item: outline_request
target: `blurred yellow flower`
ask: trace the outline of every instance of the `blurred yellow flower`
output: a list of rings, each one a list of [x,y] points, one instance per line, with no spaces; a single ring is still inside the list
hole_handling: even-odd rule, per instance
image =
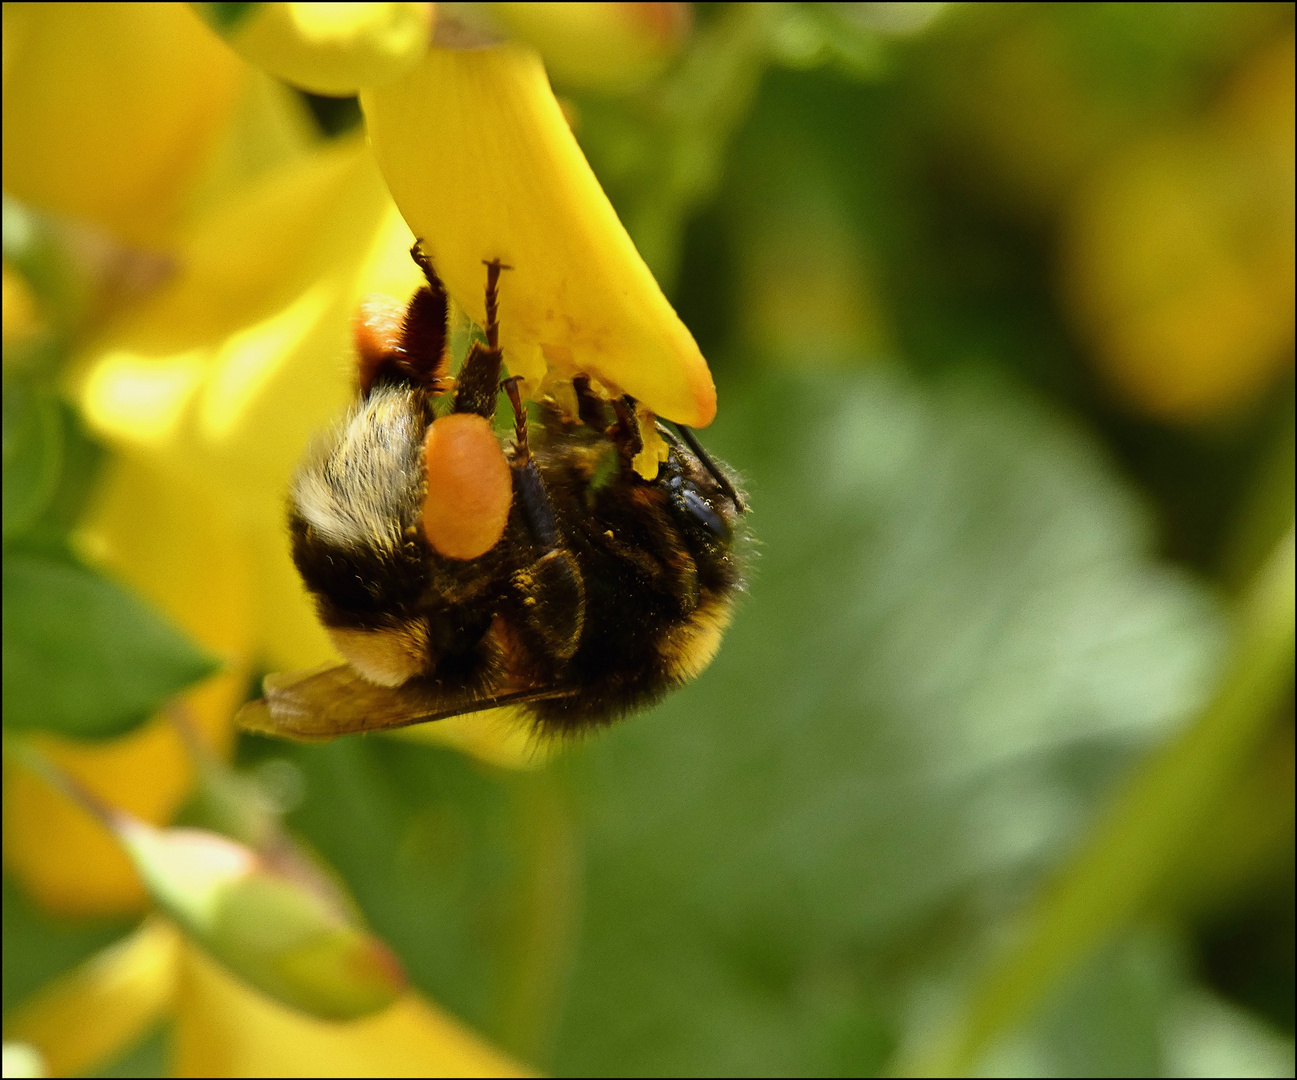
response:
[[[499,22],[520,40],[541,51],[547,70],[565,86],[621,91],[637,88],[664,68],[689,34],[692,22],[691,5],[683,3],[555,3],[545,2],[511,3],[498,2],[486,5]]]
[[[1192,421],[1230,412],[1250,401],[1292,363],[1294,332],[1294,43],[1291,34],[1252,57],[1212,116],[1196,127],[1147,137],[1107,162],[1084,188],[1072,212],[1064,252],[1065,287],[1079,321],[1094,343],[1098,362],[1115,387],[1141,411],[1171,420]]]
[[[409,993],[382,1012],[358,1021],[335,1023],[315,1020],[277,1003],[228,975],[164,920],[151,917],[136,932],[55,981],[17,1009],[6,1023],[5,1037],[27,1043],[40,1051],[52,1076],[75,1075],[94,1070],[132,1046],[162,1020],[175,1020],[174,1076],[521,1076],[532,1075],[417,994]]]
[[[101,227],[121,241],[163,247],[213,155],[249,72],[183,4],[100,3],[4,4],[3,117],[3,184],[6,192],[36,207]]]
[[[243,59],[297,86],[324,95],[343,96],[356,93],[361,86],[376,84],[399,75],[418,62],[431,41],[435,4],[376,2],[368,3],[306,3],[196,4]]]

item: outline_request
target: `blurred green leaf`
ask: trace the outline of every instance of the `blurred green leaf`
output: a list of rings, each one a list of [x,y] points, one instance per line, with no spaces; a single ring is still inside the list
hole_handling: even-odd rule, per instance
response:
[[[3,396],[3,536],[6,541],[26,531],[49,505],[58,487],[63,457],[63,434],[59,404],[52,395],[22,380],[6,381]]]
[[[76,564],[77,560],[70,543],[70,534],[79,522],[93,489],[107,451],[89,436],[80,417],[70,405],[57,399],[62,437],[62,464],[56,485],[40,515],[19,535],[7,539],[5,551],[44,555],[59,561]]]
[[[750,592],[710,673],[656,711],[611,731],[572,762],[588,829],[583,934],[555,1069],[560,1072],[737,1073],[873,1072],[912,1020],[905,1008],[926,968],[948,954],[962,955],[1039,874],[1056,862],[1133,750],[1171,730],[1198,701],[1214,668],[1220,633],[1215,606],[1191,581],[1151,561],[1148,521],[1090,441],[1004,382],[974,373],[927,387],[887,370],[816,375],[783,373],[729,394],[707,445],[747,472],[757,549]],[[881,1030],[851,1063],[829,1059],[830,1035],[844,1014]]]
[[[101,1078],[138,1078],[165,1077],[175,1075],[172,1065],[174,1034],[171,1024],[163,1023],[151,1030],[133,1046],[114,1059],[98,1068],[92,1075]]]
[[[12,728],[41,728],[76,737],[103,737],[122,733],[141,723],[168,697],[216,670],[219,664],[188,640],[176,627],[123,588],[85,568],[31,554],[7,553],[3,570],[3,602],[4,724]]]
[[[1254,579],[1239,615],[1230,664],[1207,707],[1193,724],[1154,752],[1110,805],[1064,873],[1034,904],[1013,947],[979,974],[947,1037],[925,1050],[907,1070],[908,1075],[965,1075],[991,1043],[1021,1021],[1055,982],[1130,921],[1171,873],[1208,824],[1209,815],[1263,738],[1291,685],[1294,636],[1294,547],[1291,527]]]

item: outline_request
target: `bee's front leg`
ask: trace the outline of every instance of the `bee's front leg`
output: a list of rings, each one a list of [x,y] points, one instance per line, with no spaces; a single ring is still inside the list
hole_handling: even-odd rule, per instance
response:
[[[474,342],[460,370],[455,396],[454,411],[476,413],[490,420],[495,415],[503,357],[499,342],[498,307],[498,285],[500,272],[511,268],[496,260],[486,262],[487,280],[485,299],[486,313],[485,333],[487,340],[485,347],[479,342]]]

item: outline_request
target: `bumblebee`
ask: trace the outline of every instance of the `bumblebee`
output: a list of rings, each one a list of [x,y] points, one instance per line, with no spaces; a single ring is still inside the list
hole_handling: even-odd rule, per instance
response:
[[[455,380],[449,377],[446,292],[417,241],[411,253],[427,278],[403,312],[370,310],[358,321],[359,383],[357,399],[344,423],[308,453],[292,483],[288,519],[294,562],[345,665],[266,677],[263,699],[246,705],[239,719],[245,728],[307,740],[409,725],[507,705],[517,707],[541,737],[593,730],[649,705],[702,671],[715,655],[743,580],[734,542],[746,505],[728,470],[708,456],[688,427],[667,428],[625,396],[607,394],[585,375],[571,380],[575,409],[547,398],[526,410],[515,378],[501,381],[504,358],[498,342],[497,299],[504,265],[486,263],[486,339],[473,342]],[[666,444],[666,457],[650,481],[632,466],[645,443],[646,427]],[[503,389],[514,409],[514,437],[500,440],[491,425]]]

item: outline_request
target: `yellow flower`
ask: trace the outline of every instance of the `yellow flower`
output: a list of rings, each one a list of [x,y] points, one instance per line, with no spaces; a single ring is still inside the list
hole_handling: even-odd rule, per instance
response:
[[[370,3],[300,3],[196,4],[244,59],[299,87],[321,94],[339,96],[354,94],[361,86],[382,82],[406,71],[421,58],[431,38],[435,4],[374,2]]]
[[[460,51],[434,48],[410,74],[362,92],[361,99],[373,149],[396,203],[425,248],[455,301],[478,323],[485,321],[482,260],[499,259],[512,268],[500,287],[501,340],[510,371],[526,378],[534,397],[549,370],[566,377],[584,371],[612,390],[633,395],[655,413],[696,427],[711,423],[717,403],[708,367],[690,333],[672,309],[611,207],[568,127],[536,53],[514,44],[491,48]]]
[[[118,239],[144,245],[164,245],[210,159],[248,77],[247,69],[181,4],[69,3],[4,5],[3,141],[4,191],[36,207],[99,226]]]

